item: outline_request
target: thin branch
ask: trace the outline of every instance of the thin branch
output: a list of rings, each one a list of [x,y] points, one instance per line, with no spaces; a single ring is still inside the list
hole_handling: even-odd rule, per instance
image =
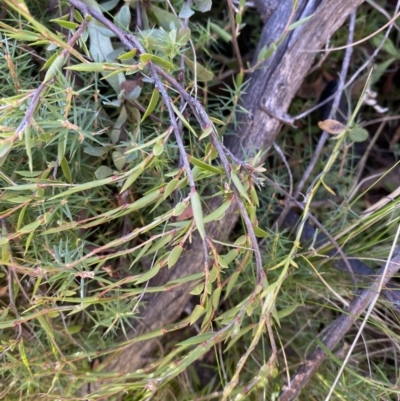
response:
[[[232,1],[233,0],[227,0],[229,13],[229,18],[231,30],[233,47],[237,58],[240,70],[240,72],[244,72],[244,66],[242,58],[237,40],[237,35],[235,23],[234,7]]]
[[[34,111],[35,111],[40,99],[42,93],[55,78],[45,83],[41,83],[37,89],[35,90],[31,101],[23,119],[16,130],[15,135],[16,139],[20,134],[24,132],[25,128],[30,125],[33,115]],[[84,20],[80,25],[77,30],[67,43],[72,48],[79,39],[88,25],[88,21]],[[64,49],[60,54],[65,56],[68,54],[68,50]]]
[[[321,341],[328,350],[333,350],[334,348],[344,336],[363,312],[374,299],[378,297],[383,286],[387,284],[392,277],[400,270],[400,248],[398,247],[395,251],[392,259],[388,261],[387,265],[381,268],[377,277],[368,289],[363,290],[361,294],[353,299],[346,314],[343,314],[330,325]],[[323,348],[317,347],[300,368],[292,379],[289,387],[285,387],[279,398],[279,401],[294,401],[319,367],[327,357],[327,353]]]
[[[358,69],[346,83],[342,89],[344,90],[349,88],[366,68],[371,65],[371,64],[378,54],[382,48],[388,38],[393,26],[390,25],[383,38],[378,46],[367,60]],[[337,91],[316,105],[299,114],[295,116],[290,119],[290,123],[292,124],[296,121],[304,118],[321,107],[329,102],[336,97]],[[395,12],[397,13],[398,7],[397,7]],[[368,124],[363,124],[364,127]],[[330,52],[333,49],[329,49]],[[393,117],[396,119],[398,117]]]
[[[340,102],[344,88],[344,84],[348,70],[353,49],[352,47],[347,47],[341,70],[338,88],[335,94],[333,103],[329,118],[332,118],[335,114]],[[294,199],[298,197],[308,179],[318,160],[320,159],[322,150],[329,135],[327,132],[323,132],[313,156],[294,193]],[[352,43],[354,37],[355,19],[356,12],[354,10],[350,17],[349,34],[347,40],[347,44]],[[290,203],[285,207],[276,223],[277,227],[281,224],[289,210],[290,206]]]
[[[314,217],[311,213],[308,213],[308,216],[318,228],[326,237],[332,245],[336,248],[336,252],[341,256],[343,261],[346,266],[355,286],[357,286],[357,281],[354,274],[353,269],[350,264],[347,257],[342,250],[340,246],[334,238],[325,228],[319,221],[318,219]],[[304,212],[305,206],[303,203],[296,200],[291,194],[286,191],[273,181],[266,176],[266,181],[281,193],[288,199],[288,202],[291,202],[290,207],[294,204],[298,207]],[[284,226],[284,219],[282,223]]]

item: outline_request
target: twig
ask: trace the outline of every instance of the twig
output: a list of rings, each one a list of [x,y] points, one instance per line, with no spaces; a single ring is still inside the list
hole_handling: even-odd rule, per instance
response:
[[[368,289],[363,290],[360,296],[353,299],[346,314],[343,314],[330,325],[321,341],[328,350],[333,350],[334,348],[348,331],[356,320],[373,300],[378,297],[381,290],[398,271],[400,268],[400,248],[396,248],[393,258],[389,260],[386,266],[381,268],[377,277]],[[293,401],[297,398],[314,373],[321,365],[328,355],[322,347],[317,347],[300,368],[292,379],[290,386],[285,388],[279,397],[279,401]]]
[[[274,141],[273,145],[275,150],[278,154],[283,162],[287,170],[289,178],[289,190],[288,194],[290,198],[292,198],[293,192],[293,176],[288,162],[286,158],[284,153],[277,143]]]
[[[340,102],[341,97],[344,89],[344,84],[349,66],[352,52],[352,47],[347,47],[340,75],[338,88],[335,94],[334,100],[329,117],[330,119],[335,114]],[[307,168],[295,191],[294,196],[297,199],[321,155],[322,150],[329,135],[325,132],[323,132],[320,139],[312,159],[307,167]],[[347,43],[352,43],[354,35],[355,21],[355,10],[351,15],[349,27],[349,34],[347,39]],[[282,223],[290,207],[289,203],[284,209],[276,224],[278,226]]]
[[[231,30],[233,47],[238,61],[240,72],[244,72],[244,66],[242,58],[237,40],[237,35],[235,23],[234,7],[232,1],[233,0],[227,0],[229,13],[229,18]]]
[[[30,125],[33,115],[39,101],[42,93],[55,78],[46,83],[41,83],[37,89],[35,90],[31,101],[23,119],[16,130],[14,137],[17,138],[20,134],[24,132],[25,128]],[[88,20],[84,20],[80,25],[77,30],[67,43],[71,47],[75,46],[74,45],[82,35],[88,24]],[[63,55],[67,55],[69,50],[64,49],[61,53]]]
[[[352,279],[356,288],[357,285],[357,281],[352,268],[349,262],[347,257],[342,250],[340,246],[334,238],[325,228],[318,220],[317,218],[310,213],[308,213],[308,216],[318,228],[326,237],[336,249],[336,252],[341,256],[344,263]],[[296,200],[291,194],[286,191],[273,181],[266,177],[266,181],[284,195],[286,196],[289,201],[299,207],[303,212],[305,208],[304,204]],[[294,226],[290,227],[294,229]],[[329,256],[334,256],[333,254]],[[284,221],[281,223],[284,224]]]
[[[385,265],[382,269],[381,276],[378,287],[377,291],[374,296],[369,306],[368,310],[348,352],[346,357],[340,368],[335,380],[325,401],[329,401],[330,397],[331,396],[338,381],[350,357],[359,338],[362,334],[362,332],[375,306],[381,292],[383,288],[383,283],[389,272],[390,267],[389,267],[392,262],[393,256],[396,252],[400,253],[400,248],[396,248],[396,244],[397,244],[400,233],[400,226],[398,226],[396,234],[393,240],[392,245],[389,256]],[[395,272],[399,270],[400,266],[397,266]],[[399,260],[400,263],[400,257]]]
[[[368,3],[378,11],[382,14],[389,20],[391,20],[392,17],[390,15],[386,10],[374,1],[372,0],[367,0],[366,2]],[[394,22],[393,21],[393,25],[400,33],[400,27]]]
[[[180,60],[180,65],[181,71],[179,75],[180,79],[180,83],[182,87],[185,87],[185,74],[184,76],[185,68],[185,64],[184,60],[185,60],[184,56],[182,53]],[[180,103],[180,110],[181,114],[183,114],[186,104],[185,100],[181,96]],[[185,18],[183,24],[184,28],[188,28],[189,18]],[[182,167],[183,163],[182,157],[185,156],[180,153],[179,160],[179,167]],[[178,124],[181,134],[183,131],[183,124],[181,120],[179,120]],[[190,0],[188,1],[187,1],[189,8],[191,5],[191,0]]]
[[[382,48],[390,34],[393,25],[390,25],[383,38],[378,46],[367,60],[358,69],[346,83],[342,89],[344,90],[350,87],[362,72],[370,65]],[[321,102],[305,111],[291,118],[293,122],[297,120],[302,119],[330,101],[336,97],[337,91],[335,93],[325,99]],[[398,4],[395,11],[397,14]],[[330,49],[331,52],[334,49]],[[398,119],[395,116],[394,119]],[[366,127],[366,124],[362,125]]]

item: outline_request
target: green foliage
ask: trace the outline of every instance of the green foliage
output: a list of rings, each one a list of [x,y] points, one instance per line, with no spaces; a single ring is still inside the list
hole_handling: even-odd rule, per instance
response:
[[[225,399],[276,399],[287,378],[281,373],[286,363],[295,365],[319,335],[320,325],[328,326],[343,309],[341,300],[351,298],[352,290],[347,279],[323,265],[314,248],[303,249],[300,243],[302,224],[295,239],[273,229],[273,212],[279,205],[278,192],[268,184],[260,191],[255,182],[262,183],[265,169],[257,165],[262,152],[249,162],[254,171],[254,177],[230,160],[230,174],[220,165],[215,141],[232,127],[238,128],[237,115],[247,111],[238,103],[247,86],[243,69],[221,51],[236,38],[221,10],[226,5],[212,4],[218,12],[203,15],[211,6],[211,0],[196,0],[192,8],[183,1],[162,2],[104,1],[99,5],[93,0],[84,1],[97,12],[107,14],[116,27],[129,31],[140,6],[143,27],[132,35],[144,50],[126,48],[113,30],[76,10],[63,16],[47,11],[43,2],[7,0],[7,16],[0,23],[0,184],[0,253],[0,351],[2,356],[0,393],[4,399],[33,398],[43,393],[50,398],[76,397],[82,386],[109,377],[92,395],[92,399],[124,393],[126,400],[163,399],[190,399],[203,395]],[[347,154],[342,151],[354,142],[365,140],[368,132],[354,120],[359,110],[356,106],[349,124],[326,146],[327,157],[320,161],[303,205],[313,212],[313,202],[338,194],[345,198],[341,207],[336,206],[329,217],[322,212],[316,217],[357,255],[373,249],[386,257],[396,222],[391,218],[399,202],[389,203],[370,214],[361,215],[361,197],[350,196],[357,172],[349,167],[345,176],[339,173]],[[128,334],[139,327],[143,294],[161,292],[187,283],[197,302],[189,316],[174,325],[143,333],[132,340]],[[122,377],[99,371],[91,362],[134,342],[163,336],[181,327],[178,340],[171,335],[163,345],[165,353],[155,364]],[[376,358],[372,380],[365,376],[367,363],[358,355],[361,367],[350,366],[336,392],[341,399],[387,396],[397,394],[389,379],[395,370],[384,369],[383,359]],[[209,270],[183,276],[157,287],[148,283],[164,269],[176,269],[196,232],[208,244]],[[218,253],[207,231],[210,223],[224,219],[236,196],[242,201],[252,230],[239,228]],[[182,95],[164,78],[161,91],[152,72],[156,67],[182,84],[186,92],[201,97],[208,119],[206,124],[191,115]],[[313,151],[305,133],[295,134],[287,129],[279,140],[303,171]],[[342,361],[333,353],[323,372],[319,372],[304,399],[322,399]],[[382,321],[378,315],[372,316],[368,336],[377,327],[397,345],[394,316]],[[278,156],[273,158],[266,175],[285,188],[290,179]],[[399,56],[392,41],[388,41],[383,48],[391,60],[382,60],[372,80],[373,84]],[[234,22],[237,35],[255,19],[240,0]],[[263,269],[268,272],[268,281],[256,270],[251,233],[260,239]],[[199,361],[210,359],[214,379],[205,384],[196,379]],[[180,152],[170,112],[181,128],[188,167],[180,163]],[[257,66],[271,56],[285,37],[260,51]],[[219,68],[235,72],[231,84],[221,83],[219,72]],[[220,206],[211,212],[206,207],[208,198],[221,197]],[[274,353],[274,337],[280,346],[279,356]],[[163,90],[171,101],[169,110]],[[325,253],[330,244],[317,252]]]

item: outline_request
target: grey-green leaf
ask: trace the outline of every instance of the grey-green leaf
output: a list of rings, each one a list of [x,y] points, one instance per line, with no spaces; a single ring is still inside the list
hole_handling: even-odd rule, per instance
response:
[[[355,142],[361,142],[365,141],[368,137],[369,135],[367,130],[363,128],[359,127],[355,127],[351,129],[349,133],[350,139]]]
[[[115,166],[118,171],[122,171],[123,168],[126,162],[126,158],[122,153],[118,151],[114,151],[112,154],[112,158]]]
[[[194,3],[197,9],[201,12],[206,12],[210,11],[212,4],[212,0],[194,0]]]
[[[113,170],[107,166],[100,166],[94,173],[96,177],[98,180],[106,178],[113,175]]]
[[[119,24],[121,28],[128,29],[131,21],[131,15],[129,6],[125,5],[120,8],[119,12],[115,15],[114,19],[118,26]]]

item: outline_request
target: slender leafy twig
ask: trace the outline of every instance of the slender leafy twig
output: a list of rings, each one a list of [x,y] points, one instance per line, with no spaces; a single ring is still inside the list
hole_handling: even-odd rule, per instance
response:
[[[208,115],[199,101],[188,94],[177,81],[159,67],[155,65],[150,60],[149,65],[151,73],[156,85],[161,93],[168,110],[180,152],[184,154],[186,153],[181,139],[172,107],[164,86],[157,75],[160,75],[168,81],[184,98],[191,107],[195,114],[200,124],[201,128],[212,127],[212,123]],[[91,15],[114,33],[128,49],[137,49],[140,54],[144,54],[145,50],[133,35],[124,33],[110,21],[101,13],[89,7],[80,0],[68,0],[70,4],[77,8],[85,14]],[[243,219],[251,240],[255,255],[257,275],[260,284],[266,276],[263,270],[261,256],[252,224],[242,200],[239,192],[233,184],[232,187],[233,191]],[[214,130],[211,133],[212,140],[220,158],[225,171],[230,178],[231,168],[225,154],[223,147]],[[196,193],[196,189],[187,157],[184,160],[185,167],[192,193]],[[205,256],[205,264],[208,257],[209,256]]]

